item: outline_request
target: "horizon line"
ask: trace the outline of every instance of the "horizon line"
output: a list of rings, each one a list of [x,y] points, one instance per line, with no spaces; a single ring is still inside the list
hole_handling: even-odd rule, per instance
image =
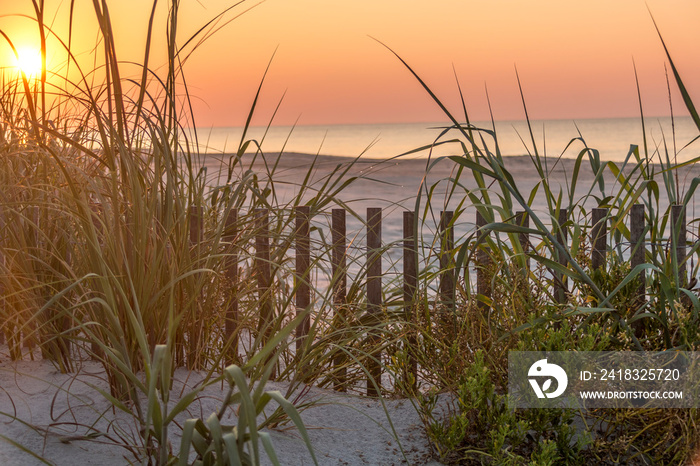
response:
[[[351,126],[385,126],[408,125],[426,125],[453,126],[450,120],[441,121],[434,121],[427,121],[363,122],[349,122],[345,123],[341,122],[323,123],[300,123],[292,124],[288,123],[256,124],[251,124],[250,128],[283,127],[328,127]],[[642,116],[631,116],[595,117],[575,117],[553,118],[530,118],[529,122],[562,122],[571,121],[575,122],[582,121],[628,120],[641,120]],[[186,129],[194,129],[241,128],[245,127],[244,123],[239,125],[209,125],[185,126]],[[643,116],[644,120],[658,119],[662,118],[687,119],[693,120],[690,115],[674,115],[666,114],[664,115],[655,115]],[[520,119],[493,119],[495,123],[525,122],[529,121],[524,117]],[[486,123],[491,124],[491,120],[475,119],[470,123]]]

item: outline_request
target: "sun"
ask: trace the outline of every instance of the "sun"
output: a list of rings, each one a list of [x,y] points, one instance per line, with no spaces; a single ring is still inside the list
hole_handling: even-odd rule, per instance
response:
[[[39,50],[31,48],[22,48],[17,50],[16,65],[17,68],[28,77],[35,77],[41,74],[42,70],[42,56]]]

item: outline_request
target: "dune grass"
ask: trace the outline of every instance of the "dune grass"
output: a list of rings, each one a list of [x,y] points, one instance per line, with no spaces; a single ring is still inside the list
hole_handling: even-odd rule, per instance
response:
[[[439,144],[452,147],[455,155],[449,157],[457,169],[448,192],[457,206],[454,223],[473,206],[487,221],[453,250],[454,269],[461,271],[477,265],[488,283],[489,294],[476,294],[472,276],[466,272],[457,284],[460,304],[445,318],[445,309],[432,306],[423,287],[421,295],[424,315],[417,327],[420,345],[409,350],[422,367],[430,367],[430,383],[451,393],[456,401],[447,416],[436,415],[437,390],[418,395],[427,430],[441,460],[456,464],[658,464],[685,464],[698,446],[697,413],[694,409],[675,410],[647,409],[573,411],[569,410],[508,410],[507,405],[507,351],[696,351],[700,342],[698,331],[700,304],[695,286],[698,266],[694,259],[699,247],[696,237],[680,244],[681,220],[673,222],[672,210],[685,210],[690,226],[698,223],[689,213],[700,179],[694,171],[698,158],[678,163],[674,145],[648,143],[643,112],[640,119],[644,135],[643,145],[633,145],[622,163],[604,162],[579,134],[566,147],[579,151],[572,165],[558,155],[543,153],[537,146],[528,118],[529,135],[523,136],[524,146],[540,181],[526,192],[500,150],[495,129],[472,126],[464,101],[461,115],[453,114],[411,67],[395,54],[452,122],[435,141],[419,150],[429,150]],[[627,219],[635,203],[644,206],[646,247],[643,264],[632,269],[628,264],[633,244]],[[596,228],[591,218],[592,208],[607,208],[608,252],[602,268],[595,269],[590,260]],[[677,86],[695,123],[699,117],[667,49]],[[423,218],[430,216],[433,186],[425,186],[416,202],[417,209],[424,205]],[[526,212],[530,227],[518,223],[517,211]],[[519,241],[522,234],[530,235],[527,248]],[[675,251],[681,245],[687,254],[679,259]],[[562,181],[560,173],[562,164],[569,168]],[[638,290],[642,283],[647,290],[644,298]],[[556,291],[566,285],[565,295]],[[535,210],[536,202],[546,207]]]
[[[73,55],[69,39],[55,36],[44,20],[43,3],[35,2],[37,29],[63,46],[67,61],[61,70],[45,70],[41,76],[3,75],[0,162],[2,216],[0,282],[3,292],[0,320],[12,360],[41,357],[53,361],[61,372],[75,372],[87,358],[102,364],[109,390],[96,389],[118,410],[133,416],[135,428],[129,432],[103,432],[105,438],[116,438],[135,461],[148,464],[244,464],[259,464],[263,450],[270,460],[278,462],[265,428],[293,422],[314,455],[296,407],[286,400],[292,395],[299,410],[306,406],[302,396],[308,383],[351,391],[366,383],[370,363],[385,364],[375,356],[400,343],[403,337],[395,317],[369,321],[364,314],[366,269],[364,265],[347,290],[347,305],[334,305],[333,284],[336,280],[327,260],[333,245],[324,235],[312,241],[314,277],[297,276],[294,269],[294,207],[308,206],[310,217],[322,217],[331,206],[346,206],[350,215],[361,219],[339,196],[354,179],[353,162],[341,163],[317,179],[315,162],[311,163],[303,180],[293,180],[294,197],[283,201],[278,195],[281,154],[265,154],[263,141],[246,138],[265,78],[264,74],[246,121],[243,136],[232,154],[208,154],[194,128],[182,63],[201,43],[242,8],[235,4],[187,39],[178,38],[178,2],[169,3],[165,66],[153,65],[156,3],[150,18],[143,61],[139,64],[120,62],[107,2],[93,4],[100,35],[93,62],[88,67]],[[218,383],[230,388],[218,412],[207,418],[176,422],[202,390]],[[174,368],[183,367],[205,374],[202,384],[177,400],[170,392]],[[312,287],[313,299],[304,309],[295,307],[295,294],[303,282]],[[286,394],[264,391],[269,379],[289,381]],[[237,407],[237,426],[222,426],[223,413]],[[296,328],[311,316],[307,337],[298,346]],[[169,446],[169,435],[175,430],[182,439],[179,450]],[[260,241],[268,247],[266,255],[259,253]],[[264,409],[273,401],[279,406],[277,410]],[[13,48],[12,38],[2,35]]]
[[[188,463],[191,449],[206,464],[259,464],[259,442],[274,459],[268,436],[258,432],[258,416],[271,400],[304,432],[295,408],[280,395],[262,390],[305,310],[296,317],[281,313],[258,328],[255,290],[228,281],[226,272],[234,249],[244,265],[252,260],[250,241],[256,234],[254,212],[272,207],[274,166],[262,177],[244,166],[243,154],[251,141],[242,140],[238,152],[221,169],[228,171],[225,182],[214,190],[206,183],[205,155],[198,150],[196,134],[182,125],[190,118],[189,99],[181,67],[184,55],[194,52],[200,39],[216,32],[218,18],[226,18],[229,8],[188,39],[177,38],[178,2],[171,2],[167,22],[167,62],[157,73],[150,68],[155,5],[150,20],[140,79],[124,78],[125,64],[118,60],[107,3],[93,4],[100,37],[94,67],[86,70],[71,52],[70,41],[56,36],[68,59],[62,76],[44,71],[41,77],[3,75],[2,116],[2,273],[3,304],[0,320],[13,359],[41,356],[53,360],[61,371],[72,372],[80,359],[93,358],[103,365],[110,389],[102,394],[118,409],[133,414],[138,426],[127,448],[146,464]],[[183,366],[210,374],[201,387],[226,380],[232,388],[219,413],[209,419],[186,423],[181,451],[176,457],[168,448],[168,429],[201,389],[188,395],[167,412],[172,369]],[[234,337],[248,329],[258,336],[243,360],[230,356]],[[242,305],[232,335],[223,335],[225,312],[234,295]],[[238,427],[230,428],[218,424],[224,410],[235,403],[242,406]],[[53,33],[43,21],[43,2],[34,2],[45,56],[45,36]],[[269,259],[275,265],[276,290],[289,266],[276,255]],[[274,243],[286,243],[279,217],[274,219],[271,233]],[[222,221],[233,210],[241,212],[235,226]],[[284,308],[289,302],[277,302],[278,296],[267,296],[276,308]],[[243,267],[242,284],[252,281],[250,269]],[[337,189],[333,179],[326,188]],[[68,80],[77,73],[78,81]]]

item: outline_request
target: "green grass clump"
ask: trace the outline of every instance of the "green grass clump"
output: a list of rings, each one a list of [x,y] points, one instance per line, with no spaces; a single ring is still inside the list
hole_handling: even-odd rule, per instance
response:
[[[700,177],[682,185],[679,173],[697,165],[698,158],[682,162],[664,144],[650,148],[645,135],[642,147],[633,145],[622,163],[607,162],[579,136],[571,140],[566,150],[580,148],[573,162],[539,152],[529,123],[528,156],[539,180],[526,192],[500,150],[495,129],[472,126],[464,102],[459,120],[404,61],[399,58],[451,121],[436,141],[418,150],[429,150],[437,145],[452,147],[454,155],[428,162],[429,168],[447,158],[456,166],[442,209],[455,205],[455,219],[477,209],[486,222],[451,251],[455,270],[479,268],[486,292],[477,293],[473,277],[467,271],[455,287],[461,296],[453,310],[431,305],[426,281],[421,283],[423,317],[417,327],[419,345],[410,350],[422,367],[430,367],[424,377],[436,388],[418,397],[426,428],[441,460],[456,464],[578,464],[591,461],[613,464],[680,464],[688,461],[698,441],[697,410],[632,409],[628,410],[594,410],[578,413],[560,410],[507,410],[507,351],[694,351],[699,347],[700,301],[687,276],[696,277],[699,268],[691,259],[698,251],[698,242],[687,241],[685,259],[679,260],[675,254],[680,226],[671,220],[674,206],[690,211]],[[644,205],[647,245],[643,266],[629,267],[628,252],[618,245],[631,242],[631,232],[625,221],[634,204]],[[592,208],[608,208],[608,252],[602,268],[594,269],[590,256],[595,229],[591,217]],[[436,205],[433,186],[425,186],[416,202],[426,223]],[[450,392],[454,403],[445,417],[435,413],[439,390]],[[700,120],[669,55],[679,89],[695,122]],[[518,210],[526,213],[530,226],[526,228],[516,223]],[[566,180],[555,177],[557,166],[566,166]],[[519,242],[522,234],[530,235],[527,249]],[[556,291],[564,282],[568,290],[564,295]],[[647,296],[639,296],[639,284],[644,284]]]

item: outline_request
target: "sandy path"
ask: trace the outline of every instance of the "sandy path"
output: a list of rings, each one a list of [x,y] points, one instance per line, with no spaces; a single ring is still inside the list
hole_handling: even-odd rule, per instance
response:
[[[84,362],[77,374],[61,374],[47,361],[22,361],[14,363],[8,360],[6,347],[0,347],[0,411],[3,415],[0,426],[0,435],[25,447],[54,465],[103,465],[124,464],[135,459],[127,450],[114,444],[119,435],[133,435],[136,429],[133,419],[123,412],[113,413],[109,404],[94,387],[106,388],[103,371],[97,363]],[[315,405],[301,412],[320,465],[349,464],[391,465],[396,464],[424,464],[429,461],[430,451],[418,414],[409,400],[385,400],[386,411],[380,401],[357,396],[339,394],[312,387],[299,402],[316,401]],[[268,429],[282,464],[295,465],[314,464],[296,428],[291,424],[273,429]],[[207,388],[199,399],[189,407],[189,415],[176,418],[180,423],[189,417],[206,417],[219,408],[224,393],[221,386]],[[7,441],[0,441],[0,465],[21,465],[42,464],[40,460],[21,450]],[[203,375],[179,369],[176,374],[173,394],[201,382]],[[109,435],[90,440],[78,439],[90,432],[90,425]],[[266,389],[286,392],[286,383],[270,383]],[[179,436],[175,427],[169,436],[173,447],[179,448]],[[405,453],[404,457],[387,418],[388,412]],[[231,408],[223,421],[230,424],[236,417]]]

